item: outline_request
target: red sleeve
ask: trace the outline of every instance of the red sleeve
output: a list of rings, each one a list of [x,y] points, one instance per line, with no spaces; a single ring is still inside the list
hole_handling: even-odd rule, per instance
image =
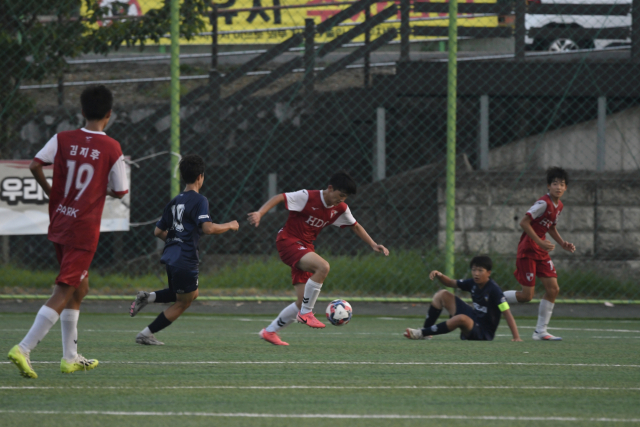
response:
[[[52,164],[53,163],[48,163],[36,157],[32,160],[44,166],[48,166]]]

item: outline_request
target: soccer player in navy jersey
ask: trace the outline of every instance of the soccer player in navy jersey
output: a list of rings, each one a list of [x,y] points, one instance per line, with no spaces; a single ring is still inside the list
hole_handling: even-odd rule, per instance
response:
[[[63,355],[60,366],[62,373],[72,373],[79,370],[91,370],[99,364],[96,359],[88,359],[77,353],[78,332],[77,327],[81,303],[89,288],[89,268],[97,248],[100,232],[101,219],[106,196],[122,199],[128,192],[128,182],[124,160],[120,144],[103,132],[111,117],[113,97],[109,89],[101,85],[86,88],[81,95],[82,114],[87,121],[82,129],[61,132],[53,136],[36,155],[29,167],[36,180],[49,198],[49,218],[48,239],[53,243],[60,268],[52,295],[40,309],[30,330],[21,342],[10,350],[8,357],[26,378],[38,378],[30,363],[30,354],[59,319],[61,323]],[[43,166],[52,164],[54,168],[52,184],[48,182],[43,172]]]
[[[175,303],[157,316],[158,317],[136,336],[136,343],[144,345],[165,345],[153,335],[171,325],[191,304],[198,297],[199,238],[201,234],[221,234],[230,230],[237,231],[240,226],[236,220],[223,224],[216,224],[212,222],[209,212],[208,199],[199,193],[204,181],[205,162],[199,155],[187,155],[182,158],[179,164],[180,173],[186,184],[184,191],[170,201],[164,209],[161,219],[157,223],[153,234],[166,242],[160,263],[165,264],[168,278],[168,288],[150,293],[142,291],[138,293],[130,308],[130,317],[134,316],[149,303]]]
[[[436,270],[432,271],[429,276],[432,281],[436,278],[447,287],[456,288],[470,292],[473,303],[473,308],[447,290],[440,290],[434,296],[422,329],[406,329],[404,336],[410,339],[428,339],[435,335],[446,334],[457,329],[461,330],[460,338],[464,340],[493,340],[502,312],[513,335],[512,341],[521,341],[515,321],[512,315],[508,304],[499,286],[490,278],[492,267],[492,260],[487,256],[477,256],[472,259],[470,265],[473,278],[465,280],[453,280]],[[447,321],[435,324],[444,307],[451,316]]]
[[[559,290],[557,279],[557,272],[549,254],[556,246],[546,239],[547,232],[557,242],[562,249],[572,253],[576,250],[575,245],[564,240],[560,235],[557,229],[558,218],[563,209],[563,204],[560,200],[567,188],[569,181],[568,173],[563,169],[558,167],[552,167],[547,170],[547,183],[548,193],[540,198],[526,213],[519,224],[523,230],[517,250],[516,270],[514,275],[521,286],[521,291],[506,291],[505,296],[509,303],[522,303],[531,301],[534,295],[536,276],[540,278],[545,290],[543,297],[540,302],[537,324],[532,336],[533,340],[540,341],[560,341],[563,339],[548,333],[547,329]]]
[[[284,203],[289,212],[289,216],[284,226],[278,233],[275,244],[281,260],[291,268],[292,281],[297,295],[297,301],[286,307],[272,323],[260,332],[260,338],[275,345],[289,345],[280,339],[277,333],[280,329],[292,323],[296,320],[313,328],[325,328],[324,324],[316,319],[312,311],[321,289],[330,269],[329,263],[317,254],[313,243],[322,229],[329,225],[349,228],[374,251],[388,256],[389,252],[384,246],[376,243],[355,219],[344,201],[348,196],[356,193],[356,184],[349,174],[344,171],[332,175],[326,190],[304,190],[276,195],[269,200],[257,211],[248,214],[248,221],[257,227],[262,216],[280,203]]]

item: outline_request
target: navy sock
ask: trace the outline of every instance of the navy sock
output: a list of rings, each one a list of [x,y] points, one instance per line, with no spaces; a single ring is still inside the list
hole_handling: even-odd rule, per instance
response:
[[[175,293],[171,290],[171,289],[167,288],[166,289],[155,291],[156,297],[154,303],[165,303],[176,302],[177,298]]]
[[[436,335],[445,334],[450,332],[445,321],[438,324],[430,327],[431,328],[426,328],[422,329],[423,336]]]
[[[427,318],[425,319],[424,326],[422,326],[426,329],[429,328],[434,325],[442,311],[442,309],[437,309],[432,306],[434,305],[430,305],[428,312]]]
[[[161,312],[157,317],[148,327],[151,332],[155,334],[157,332],[169,326],[172,322],[169,321],[166,317],[164,313],[165,312]]]

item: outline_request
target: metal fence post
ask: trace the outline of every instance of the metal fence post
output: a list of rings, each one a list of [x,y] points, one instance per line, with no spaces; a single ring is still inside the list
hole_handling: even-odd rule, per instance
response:
[[[364,56],[364,88],[368,88],[370,84],[370,52],[368,50]],[[365,47],[368,47],[370,43],[370,29],[367,29],[364,35],[365,37]],[[371,16],[370,7],[365,8],[365,22],[369,21]]]
[[[220,97],[220,75],[217,68],[218,64],[218,10],[217,5],[213,4],[212,10],[210,18],[212,29],[212,44],[211,49],[212,53],[211,64],[209,75],[210,97],[210,101],[218,101]]]
[[[268,176],[268,199],[270,199],[276,195],[278,191],[277,190],[277,173],[269,173]],[[277,206],[272,209],[268,212],[276,212],[277,210]]]
[[[450,277],[455,276],[455,183],[456,161],[456,125],[457,93],[457,19],[458,7],[457,0],[450,0],[449,7],[449,30],[448,34],[449,40],[447,104],[447,146],[446,169],[446,233],[445,256],[445,274]]]
[[[524,59],[525,55],[525,38],[526,34],[525,21],[526,7],[525,0],[515,0],[515,35],[514,33],[515,40],[515,59]]]
[[[489,95],[482,95],[480,98],[480,131],[479,154],[479,168],[482,170],[489,170]]]
[[[632,0],[632,22],[631,45],[631,60],[636,62],[640,62],[640,0]]]
[[[305,69],[305,73],[303,82],[305,89],[305,95],[308,96],[314,92],[314,85],[315,51],[315,45],[314,41],[315,31],[315,24],[313,19],[305,19],[304,41],[305,45],[304,57]]]
[[[179,41],[179,0],[171,0],[171,145],[171,187],[170,185],[172,199],[180,193],[180,180],[179,176],[173,175],[176,173],[179,161],[180,145],[180,83],[179,54],[180,50]]]
[[[63,105],[64,101],[64,74],[63,76],[62,72],[58,78],[58,83],[57,81],[58,86],[57,99],[58,105]]]
[[[373,182],[379,181],[386,178],[386,111],[384,107],[380,107],[376,109],[376,140],[374,149],[372,165],[373,165]]]
[[[606,97],[600,96],[597,100],[598,107],[597,118],[597,139],[596,162],[596,167],[597,171],[605,171],[606,161],[605,157],[606,153],[606,125],[607,103]]]
[[[409,19],[410,7],[410,0],[401,0],[401,24],[400,33],[401,37],[400,54],[400,61],[410,61],[410,33],[411,31]]]

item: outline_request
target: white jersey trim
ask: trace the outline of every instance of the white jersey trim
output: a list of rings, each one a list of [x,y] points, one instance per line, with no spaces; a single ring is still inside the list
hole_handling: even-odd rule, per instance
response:
[[[533,219],[537,219],[538,218],[544,214],[547,208],[547,202],[543,200],[539,200],[527,211],[528,215],[529,213]]]
[[[351,226],[355,225],[357,221],[356,221],[351,212],[349,207],[347,207],[346,211],[341,215],[338,218],[332,225],[340,227],[347,226]]]
[[[124,161],[124,157],[125,156],[121,155],[112,167],[109,173],[108,179],[108,183],[107,188],[111,190],[116,193],[124,193],[128,192],[128,181],[126,173],[126,166]]]
[[[309,195],[307,190],[299,190],[299,191],[287,193],[284,193],[286,200],[286,205],[288,210],[291,211],[301,212],[306,205],[309,199]]]
[[[52,164],[54,163],[56,154],[57,154],[58,146],[57,133],[49,140],[41,150],[37,153],[35,157],[45,163]]]
[[[82,131],[93,134],[106,135],[106,133],[105,132],[91,131],[84,128],[81,128]]]

